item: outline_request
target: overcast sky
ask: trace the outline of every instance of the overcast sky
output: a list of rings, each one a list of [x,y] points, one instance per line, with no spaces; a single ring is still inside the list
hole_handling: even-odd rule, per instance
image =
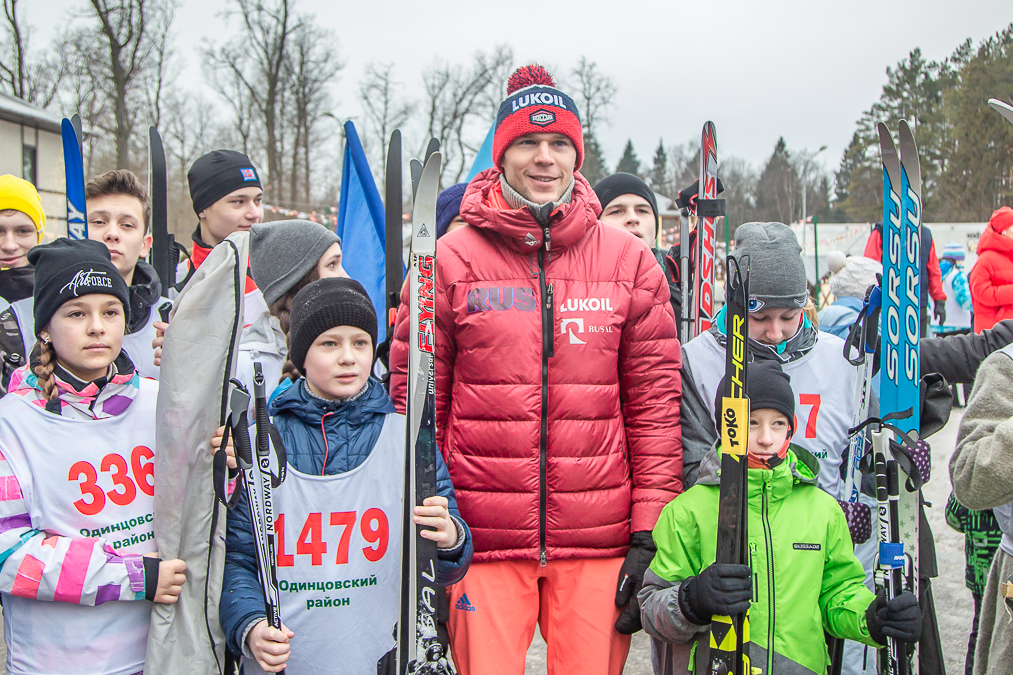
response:
[[[510,45],[519,64],[538,61],[558,71],[570,70],[583,54],[619,85],[610,124],[598,134],[608,163],[613,167],[630,137],[643,163],[649,163],[660,137],[668,144],[699,138],[701,125],[710,118],[717,126],[719,155],[737,155],[758,166],[767,159],[780,135],[791,149],[829,147],[818,159],[829,170],[835,169],[861,115],[877,98],[886,79],[885,70],[919,46],[929,60],[946,58],[967,37],[976,43],[1013,22],[1011,0],[844,1],[802,0],[641,1],[541,2],[533,1],[467,2],[384,0],[296,0],[297,11],[311,14],[338,35],[337,49],[346,66],[334,91],[338,116],[359,115],[355,92],[365,67],[370,61],[393,62],[395,77],[406,85],[404,92],[417,98],[421,93],[421,72],[436,56],[452,63],[467,63],[477,50],[488,50],[497,43]],[[174,27],[178,51],[188,62],[180,84],[193,87],[204,79],[198,49],[212,42],[227,40],[238,28],[220,15],[228,0],[183,0]],[[24,17],[36,28],[35,46],[45,45],[65,26],[72,10],[85,8],[85,0],[28,0]]]

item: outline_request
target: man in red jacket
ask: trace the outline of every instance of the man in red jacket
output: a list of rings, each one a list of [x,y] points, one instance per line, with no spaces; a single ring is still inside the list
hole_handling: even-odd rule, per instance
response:
[[[438,241],[436,280],[437,349],[436,354],[437,439],[451,473],[461,513],[473,532],[476,554],[467,578],[450,589],[450,631],[455,661],[465,674],[521,674],[537,622],[548,645],[548,673],[620,674],[632,634],[641,627],[636,593],[655,550],[650,532],[664,505],[681,491],[680,354],[666,280],[646,243],[597,220],[601,207],[588,182],[576,171],[583,157],[583,136],[576,107],[540,66],[527,66],[514,73],[498,115],[493,149],[494,167],[473,178],[463,199],[460,213],[469,226],[448,233]],[[393,398],[403,410],[408,345],[407,290],[402,298],[391,355]]]

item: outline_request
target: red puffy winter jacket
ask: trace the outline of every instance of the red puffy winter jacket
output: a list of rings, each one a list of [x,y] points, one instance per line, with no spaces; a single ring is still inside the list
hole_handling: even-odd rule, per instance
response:
[[[996,322],[1013,318],[1013,241],[996,230],[997,225],[1007,225],[993,215],[993,219],[985,229],[979,240],[977,247],[978,258],[969,275],[969,282],[974,314],[974,329],[975,333],[992,328]]]
[[[679,408],[681,357],[667,283],[650,249],[635,236],[597,221],[601,207],[588,182],[576,173],[572,202],[558,208],[549,218],[549,242],[529,209],[511,210],[502,197],[498,169],[488,169],[470,183],[460,209],[468,225],[444,236],[438,241],[436,280],[436,341],[437,440],[450,471],[461,514],[472,530],[477,561],[558,559],[620,556],[628,550],[631,531],[652,530],[663,506],[683,489]],[[407,287],[403,290],[391,355],[391,392],[397,406],[404,410],[408,323]]]

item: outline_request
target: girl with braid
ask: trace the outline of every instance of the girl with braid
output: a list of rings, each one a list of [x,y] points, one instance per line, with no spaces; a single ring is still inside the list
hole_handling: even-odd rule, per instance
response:
[[[30,250],[29,261],[35,266],[34,313],[37,340],[28,364],[13,373],[9,394],[0,401],[0,589],[7,642],[7,673],[140,674],[144,665],[151,602],[175,603],[185,579],[183,560],[159,560],[153,534],[153,468],[157,381],[141,378],[121,346],[127,320],[128,288],[104,244],[98,241],[62,239]]]

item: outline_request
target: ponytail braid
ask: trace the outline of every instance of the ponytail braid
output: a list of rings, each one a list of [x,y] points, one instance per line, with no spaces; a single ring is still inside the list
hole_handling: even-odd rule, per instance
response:
[[[36,344],[33,350],[34,355],[37,355],[37,364],[32,367],[32,371],[38,377],[38,384],[46,399],[50,401],[57,397],[57,388],[52,374],[56,364],[56,353],[52,345],[39,339]]]

